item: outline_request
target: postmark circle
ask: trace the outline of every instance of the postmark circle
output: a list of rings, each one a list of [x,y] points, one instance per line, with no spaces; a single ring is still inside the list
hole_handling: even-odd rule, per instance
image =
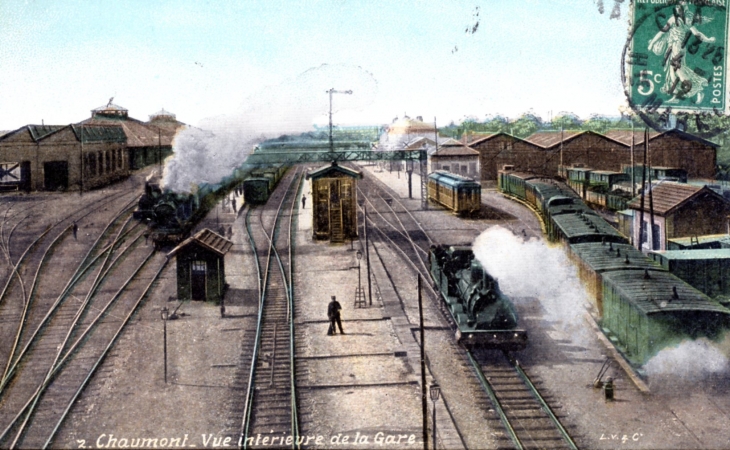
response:
[[[727,130],[724,122],[727,105],[727,76],[726,49],[728,21],[725,0],[633,0],[631,12],[631,24],[621,59],[621,78],[624,91],[629,107],[649,127],[657,131],[663,131],[671,127],[687,129],[691,124],[697,129],[692,133],[704,138],[711,138]]]

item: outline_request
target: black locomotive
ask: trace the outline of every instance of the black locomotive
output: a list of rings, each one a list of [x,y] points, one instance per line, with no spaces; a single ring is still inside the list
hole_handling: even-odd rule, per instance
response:
[[[517,315],[509,298],[501,292],[496,280],[489,275],[475,258],[470,247],[441,245],[431,247],[429,255],[431,275],[457,328],[456,333],[457,341],[464,346],[508,350],[523,350],[527,344],[527,333],[518,327]]]

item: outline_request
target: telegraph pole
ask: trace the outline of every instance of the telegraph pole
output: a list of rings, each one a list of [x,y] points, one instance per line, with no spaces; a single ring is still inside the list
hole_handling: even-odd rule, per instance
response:
[[[339,94],[347,94],[349,95],[353,93],[352,90],[339,91],[332,88],[324,92],[329,93],[329,142],[330,152],[334,152],[333,137],[333,129],[332,114],[333,116],[332,107],[332,95],[336,93]]]

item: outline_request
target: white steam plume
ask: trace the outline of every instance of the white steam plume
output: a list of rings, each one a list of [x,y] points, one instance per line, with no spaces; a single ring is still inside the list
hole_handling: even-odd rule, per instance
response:
[[[549,320],[563,325],[563,329],[571,335],[575,343],[586,342],[584,315],[589,304],[589,294],[582,285],[578,277],[577,269],[559,246],[549,246],[541,240],[533,239],[526,241],[517,237],[509,230],[497,225],[486,230],[475,239],[473,249],[476,257],[489,273],[498,280],[501,290],[515,301],[520,297],[533,297],[539,300]]]
[[[203,183],[215,183],[231,173],[233,169],[243,163],[255,144],[267,139],[286,134],[295,134],[311,131],[315,118],[326,118],[329,110],[329,97],[325,92],[332,88],[339,90],[353,90],[352,95],[336,94],[333,100],[333,112],[344,110],[360,110],[371,104],[377,92],[377,83],[373,75],[360,67],[353,66],[324,64],[308,70],[294,79],[277,86],[268,88],[249,98],[238,113],[206,119],[201,124],[199,128],[187,128],[176,137],[174,144],[174,158],[165,166],[164,185],[172,190],[183,192],[191,190],[192,185]]]
[[[709,376],[726,372],[728,368],[728,358],[718,345],[705,338],[683,342],[677,346],[663,349],[648,361],[643,367],[649,377],[655,376],[672,375],[672,378],[682,378],[688,380],[695,381]]]

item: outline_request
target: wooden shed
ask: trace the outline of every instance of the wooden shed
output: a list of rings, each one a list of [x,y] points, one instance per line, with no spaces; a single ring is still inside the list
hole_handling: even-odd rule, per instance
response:
[[[203,229],[191,237],[185,240],[168,254],[168,258],[175,255],[177,262],[177,296],[179,300],[194,300],[219,301],[223,298],[226,289],[224,263],[224,256],[232,246],[232,242],[209,229]]]
[[[363,177],[361,172],[345,167],[339,166],[335,161],[331,164],[315,170],[306,175],[306,179],[312,179],[313,223],[313,239],[328,239],[332,242],[343,242],[347,239],[353,239],[358,236],[357,205],[357,180]]]

